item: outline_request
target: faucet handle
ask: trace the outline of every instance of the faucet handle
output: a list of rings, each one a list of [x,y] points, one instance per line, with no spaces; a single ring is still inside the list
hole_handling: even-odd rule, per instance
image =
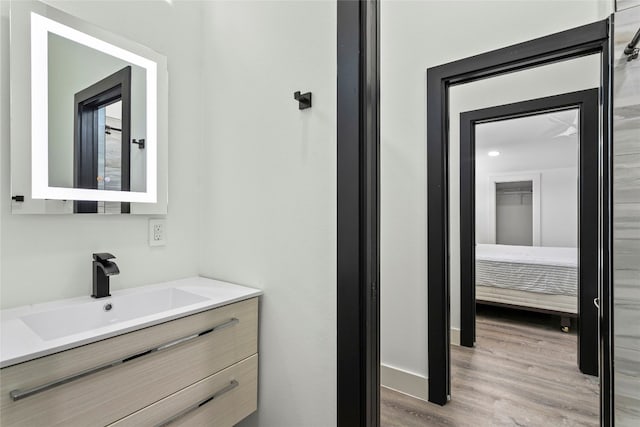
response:
[[[109,253],[92,253],[94,261],[102,262],[110,259],[114,259],[116,257],[115,256]]]

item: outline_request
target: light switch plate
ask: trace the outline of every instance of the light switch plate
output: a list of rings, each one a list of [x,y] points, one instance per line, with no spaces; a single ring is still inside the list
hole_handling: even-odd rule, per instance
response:
[[[166,221],[163,219],[149,219],[149,246],[162,246],[166,245]]]

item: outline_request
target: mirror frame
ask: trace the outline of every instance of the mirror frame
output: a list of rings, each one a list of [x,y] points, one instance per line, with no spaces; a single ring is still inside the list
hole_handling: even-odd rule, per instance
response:
[[[73,201],[131,202],[131,214],[163,215],[167,213],[168,195],[168,86],[167,58],[147,47],[101,28],[96,23],[73,16],[39,1],[11,1],[10,8],[10,86],[11,108],[11,196],[23,196],[23,201],[12,201],[11,210],[13,214],[73,214]],[[42,92],[48,97],[47,63],[46,52],[49,32],[94,49],[98,46],[101,51],[147,70],[147,98],[145,102],[147,110],[147,132],[145,136],[147,153],[146,192],[140,192],[67,188],[48,186],[48,102],[43,102]],[[32,27],[32,18],[38,23]],[[36,45],[32,50],[32,37]],[[32,74],[37,78],[31,82]],[[32,111],[38,119],[32,118]]]

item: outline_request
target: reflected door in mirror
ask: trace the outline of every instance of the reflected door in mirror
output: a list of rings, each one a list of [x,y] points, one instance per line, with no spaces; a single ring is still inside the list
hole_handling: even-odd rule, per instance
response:
[[[130,181],[131,172],[130,151],[131,115],[131,67],[127,66],[77,93],[74,97],[75,110],[74,137],[74,188],[118,191],[130,191]],[[74,213],[129,213],[130,208],[129,203],[84,201],[74,201]]]

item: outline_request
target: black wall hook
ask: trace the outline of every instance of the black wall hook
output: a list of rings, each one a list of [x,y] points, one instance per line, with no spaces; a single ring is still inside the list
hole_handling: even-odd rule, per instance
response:
[[[139,149],[144,149],[145,147],[145,139],[138,139],[140,140],[133,139],[132,142],[133,144],[137,144]]]
[[[302,110],[309,108],[311,108],[312,104],[312,94],[313,93],[309,92],[303,94],[302,95],[300,91],[296,91],[294,94],[294,99],[298,101],[299,103],[299,109]]]

